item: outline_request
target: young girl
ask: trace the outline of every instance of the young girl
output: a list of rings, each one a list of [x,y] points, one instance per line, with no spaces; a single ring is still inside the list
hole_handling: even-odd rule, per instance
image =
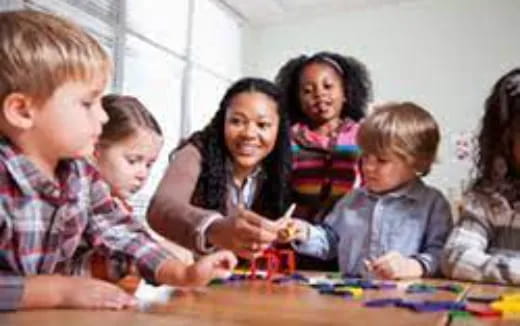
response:
[[[351,57],[346,57],[336,53],[322,52],[311,56],[301,56],[287,62],[280,70],[276,78],[277,83],[283,90],[292,126],[291,133],[293,162],[291,183],[294,199],[297,204],[295,215],[312,223],[319,223],[330,210],[338,199],[352,190],[361,181],[357,164],[360,152],[355,139],[358,128],[358,121],[364,117],[364,112],[371,95],[371,84],[368,73],[363,64]],[[337,269],[335,261],[327,263],[307,257],[299,256],[297,267],[307,269]]]
[[[236,82],[227,90],[213,119],[205,129],[194,134],[175,151],[169,167],[152,201],[148,216],[150,224],[158,233],[187,247],[203,253],[212,251],[215,247],[228,248],[246,259],[259,253],[276,239],[279,228],[274,219],[278,219],[288,207],[290,160],[288,121],[281,105],[281,97],[278,88],[267,80],[252,78],[246,78]]]
[[[296,237],[293,245],[297,251],[321,258],[338,258],[341,272],[348,276],[373,276],[392,279],[411,278],[436,275],[439,269],[439,260],[443,245],[451,226],[451,215],[448,202],[439,191],[424,184],[421,177],[427,174],[435,157],[440,137],[438,127],[431,115],[423,109],[412,103],[386,104],[362,122],[357,138],[359,144],[363,152],[362,167],[365,183],[362,187],[343,197],[326,217],[322,225],[314,226],[302,220],[295,219]]]
[[[150,171],[159,154],[163,144],[162,130],[152,115],[140,101],[134,97],[118,95],[107,95],[102,98],[102,105],[109,118],[108,122],[103,125],[102,133],[96,146],[94,154],[94,162],[103,178],[110,186],[113,197],[123,209],[130,213],[134,210],[127,200],[144,186]],[[190,252],[179,246],[163,239],[149,228],[147,230],[151,236],[183,262],[189,263],[193,261]],[[110,276],[101,274],[100,271],[105,271],[103,264],[104,259],[94,254],[93,259],[93,273],[96,277],[106,279],[114,279]]]
[[[476,163],[476,177],[463,199],[459,222],[449,237],[444,250],[442,267],[446,276],[464,280],[496,282],[519,285],[520,281],[520,112],[520,69],[516,68],[503,76],[496,82],[485,104],[485,110],[478,139],[479,148]]]
[[[103,178],[108,182],[115,197],[120,200],[123,206],[130,210],[127,200],[135,193],[142,188],[148,177],[150,170],[158,156],[163,144],[162,132],[160,127],[154,118],[139,100],[131,96],[107,95],[102,98],[102,105],[110,120],[104,126],[95,150],[94,156],[95,162]]]
[[[371,83],[365,66],[353,58],[327,52],[321,52],[309,57],[304,55],[291,60],[280,69],[276,79],[284,94],[292,127],[291,132],[293,163],[293,171],[292,186],[298,206],[296,215],[310,221],[314,219],[320,220],[338,199],[350,191],[359,178],[356,168],[356,164],[359,152],[355,139],[358,128],[357,122],[364,117],[364,111],[371,95]]]

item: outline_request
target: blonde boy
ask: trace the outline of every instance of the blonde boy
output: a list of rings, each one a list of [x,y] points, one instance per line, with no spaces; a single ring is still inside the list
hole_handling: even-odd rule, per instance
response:
[[[314,226],[295,219],[296,235],[294,246],[298,252],[328,259],[338,257],[341,273],[350,276],[371,276],[394,279],[436,275],[439,270],[439,259],[443,245],[452,224],[448,202],[440,192],[424,184],[420,178],[428,173],[435,157],[440,137],[437,124],[430,114],[413,103],[392,103],[380,107],[361,124],[357,137],[358,143],[362,150],[362,162],[363,186],[340,200],[326,218],[322,226]]]
[[[194,265],[187,266],[174,259],[154,242],[130,216],[121,211],[110,196],[108,188],[95,170],[82,157],[91,153],[107,117],[100,104],[100,98],[110,76],[111,62],[98,43],[78,27],[64,20],[48,14],[29,11],[0,12],[0,135],[0,198],[0,310],[46,307],[109,308],[119,309],[134,304],[133,298],[114,285],[78,275],[88,274],[85,269],[85,253],[94,248],[113,256],[118,255],[134,260],[141,275],[150,282],[184,285],[197,285],[204,284],[225,268],[232,268],[237,260],[228,252],[222,252],[204,258]],[[125,274],[127,266],[119,266],[119,270],[109,272]]]

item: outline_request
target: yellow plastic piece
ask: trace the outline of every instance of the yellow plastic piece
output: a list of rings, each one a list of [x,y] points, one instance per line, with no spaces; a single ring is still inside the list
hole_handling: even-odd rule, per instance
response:
[[[288,241],[294,238],[296,234],[296,228],[293,224],[289,224],[285,229],[280,230],[278,235],[281,241]]]
[[[490,306],[493,310],[498,310],[504,313],[520,313],[520,301],[517,301],[508,300],[504,301],[499,301],[493,302]]]
[[[336,287],[334,290],[337,292],[350,292],[355,297],[359,297],[363,295],[363,290],[364,289],[345,286],[343,287]]]

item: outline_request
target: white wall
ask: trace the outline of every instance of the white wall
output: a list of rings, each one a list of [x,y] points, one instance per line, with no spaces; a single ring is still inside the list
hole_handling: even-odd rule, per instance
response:
[[[455,160],[453,139],[458,132],[476,129],[482,112],[483,102],[495,80],[503,73],[516,66],[520,66],[520,0],[418,0],[351,12],[339,12],[329,16],[297,18],[277,25],[253,27],[246,29],[244,36],[244,74],[273,78],[278,68],[288,59],[302,53],[311,53],[322,50],[331,50],[356,57],[365,63],[372,73],[375,101],[394,100],[413,100],[430,110],[440,123],[444,135],[438,162],[428,180],[448,193],[458,189],[461,178],[467,177],[470,163]]]

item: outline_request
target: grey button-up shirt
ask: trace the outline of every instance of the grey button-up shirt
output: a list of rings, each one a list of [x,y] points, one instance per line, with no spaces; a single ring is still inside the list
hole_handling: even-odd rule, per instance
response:
[[[396,191],[382,195],[377,195],[369,192],[364,188],[357,189],[337,202],[334,208],[326,217],[322,225],[318,226],[310,226],[309,237],[308,241],[293,245],[298,252],[326,259],[338,257],[341,273],[350,276],[367,276],[363,263],[364,259],[373,259],[392,251],[398,251],[403,255],[417,259],[425,269],[425,276],[435,275],[439,270],[439,260],[443,246],[452,227],[452,220],[450,207],[444,196],[437,190],[426,185],[419,179]]]

